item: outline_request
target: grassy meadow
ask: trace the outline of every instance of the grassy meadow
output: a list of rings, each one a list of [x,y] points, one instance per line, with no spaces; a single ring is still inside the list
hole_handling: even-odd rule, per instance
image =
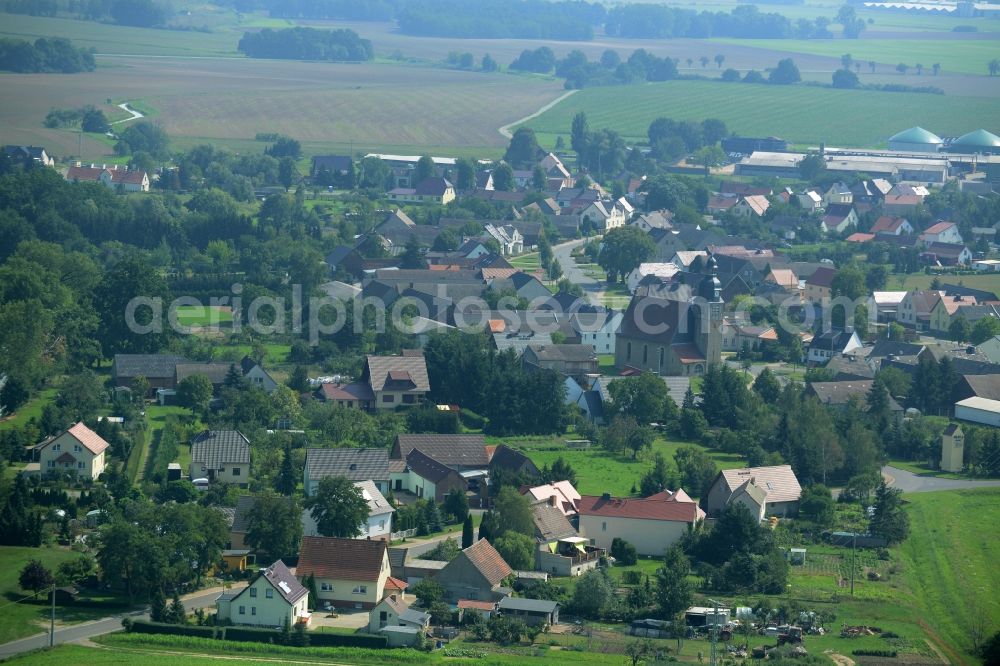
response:
[[[957,135],[985,125],[1000,116],[1000,100],[913,93],[896,93],[856,90],[838,90],[803,85],[777,86],[758,84],[726,84],[710,81],[672,81],[624,88],[607,87],[582,90],[525,124],[535,130],[544,145],[552,146],[560,134],[568,141],[573,115],[581,111],[586,113],[590,128],[613,128],[629,140],[645,140],[649,124],[658,117],[700,121],[711,116],[723,120],[729,130],[744,136],[778,135],[795,144],[859,146],[883,146],[890,135],[915,125],[933,128],[940,135]]]

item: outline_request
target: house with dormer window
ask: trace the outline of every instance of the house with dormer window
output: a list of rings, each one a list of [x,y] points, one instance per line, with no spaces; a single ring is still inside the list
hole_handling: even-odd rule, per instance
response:
[[[79,422],[67,430],[40,443],[34,448],[38,453],[39,466],[41,474],[51,474],[68,473],[83,478],[97,479],[105,468],[105,453],[109,446],[107,442],[83,423]]]

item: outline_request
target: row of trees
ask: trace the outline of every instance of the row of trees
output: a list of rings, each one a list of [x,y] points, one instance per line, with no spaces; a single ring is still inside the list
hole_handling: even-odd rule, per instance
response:
[[[39,38],[33,43],[23,40],[5,38],[0,40],[0,70],[28,73],[48,72],[69,73],[92,71],[96,68],[93,49],[76,48],[67,38]]]
[[[267,28],[257,32],[246,32],[239,41],[238,50],[250,57],[303,60],[314,60],[344,62],[370,61],[375,55],[370,41],[359,37],[357,33],[349,29],[327,30],[299,27],[278,30]]]

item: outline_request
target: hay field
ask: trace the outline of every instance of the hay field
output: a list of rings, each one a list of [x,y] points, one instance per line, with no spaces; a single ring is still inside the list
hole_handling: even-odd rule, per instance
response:
[[[156,110],[156,117],[179,146],[205,141],[251,141],[258,132],[278,132],[295,138],[312,148],[353,143],[364,147],[387,146],[419,152],[420,146],[497,148],[507,144],[496,128],[526,116],[563,93],[559,82],[500,74],[471,73],[408,65],[308,63],[241,59],[99,58],[101,65],[96,72],[68,76],[0,73],[0,141],[42,143],[60,155],[77,154],[77,133],[42,128],[42,119],[52,106],[69,107],[113,99],[138,101]],[[93,160],[108,152],[109,144],[89,140],[84,147],[84,158]]]
[[[778,86],[722,83],[706,81],[674,81],[664,83],[618,88],[595,88],[582,90],[528,123],[550,145],[558,134],[568,135],[573,116],[583,110],[592,128],[613,128],[630,140],[644,139],[649,125],[656,117],[699,120],[711,117],[721,118],[730,130],[745,136],[780,136],[793,143],[814,145],[873,146],[884,145],[887,137],[903,129],[916,125],[932,128],[940,135],[957,135],[984,126],[992,126],[1000,115],[1000,100],[992,98],[958,97],[925,94],[843,90],[805,86]]]

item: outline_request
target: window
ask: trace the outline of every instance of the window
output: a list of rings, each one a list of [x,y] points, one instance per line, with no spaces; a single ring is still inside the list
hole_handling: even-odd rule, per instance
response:
[[[321,592],[322,591],[327,591],[331,592],[333,591],[333,587],[331,583],[323,582],[320,587]]]
[[[403,402],[407,404],[411,404],[415,402],[415,396],[411,394],[405,394],[401,397],[403,398]]]
[[[251,607],[251,615],[254,616],[256,615],[256,607]]]
[[[643,348],[643,352],[642,363],[646,365],[648,358],[648,346],[644,344]]]
[[[251,587],[249,591],[249,597],[254,598],[258,596],[257,593],[258,592],[257,588],[255,588]]]
[[[383,397],[383,402],[386,403],[390,403],[394,402],[396,396],[388,394],[384,394]]]
[[[47,467],[52,468],[56,467],[55,466],[55,461],[49,460],[47,463]]]
[[[82,462],[78,462],[78,466],[77,464],[78,469],[82,469],[81,470],[85,468],[85,464]]]
[[[606,532],[607,528],[607,524],[606,522],[602,522],[602,532]]]
[[[239,615],[245,615],[245,606],[239,606]]]
[[[77,444],[78,445],[74,445],[74,452],[80,452],[82,451],[82,447],[81,446]]]
[[[273,589],[269,588],[265,590],[265,597],[269,599],[274,597],[273,596]]]
[[[352,594],[367,594],[367,586],[365,585],[358,585],[352,590]]]
[[[58,444],[58,443],[53,446],[53,451],[61,451],[61,444]]]
[[[234,467],[232,470],[232,476],[240,476],[241,474],[241,468],[239,467]]]

